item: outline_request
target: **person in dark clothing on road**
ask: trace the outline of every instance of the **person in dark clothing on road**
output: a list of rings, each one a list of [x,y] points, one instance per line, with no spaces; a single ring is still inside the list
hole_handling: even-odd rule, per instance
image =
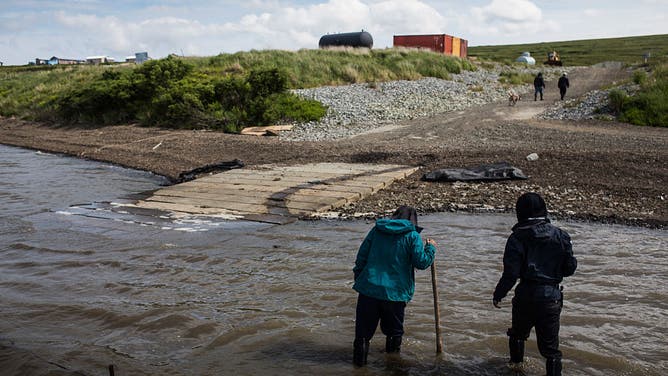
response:
[[[535,90],[534,97],[534,101],[538,100],[537,99],[538,94],[540,94],[540,100],[543,100],[543,90],[546,86],[543,77],[542,72],[539,72],[535,78],[534,81],[534,86]]]
[[[529,336],[531,329],[535,327],[538,346],[541,355],[546,358],[547,376],[560,376],[562,367],[562,354],[559,349],[560,316],[563,305],[563,294],[559,285],[564,277],[573,275],[577,267],[577,260],[573,255],[571,242],[569,234],[550,223],[545,203],[542,197],[536,193],[526,193],[518,198],[516,205],[517,222],[514,226],[506,244],[503,259],[503,273],[493,293],[493,305],[500,309],[500,302],[514,286],[519,277],[520,282],[515,289],[515,294],[512,300],[512,326],[508,330],[511,367],[517,367],[523,362],[525,341]]]
[[[563,100],[568,88],[569,88],[569,79],[567,78],[567,74],[568,73],[564,72],[558,81],[558,86],[560,93],[561,100]]]
[[[367,362],[369,343],[380,321],[381,330],[386,336],[386,353],[399,353],[402,340],[405,305],[412,299],[415,287],[414,268],[423,270],[432,265],[437,244],[429,237],[424,245],[419,233],[422,229],[417,226],[417,213],[414,208],[407,206],[400,206],[389,219],[379,219],[366,236],[359,249],[353,270],[355,281],[353,287],[359,294],[356,308],[355,337],[353,344],[353,363],[357,366],[364,366]]]

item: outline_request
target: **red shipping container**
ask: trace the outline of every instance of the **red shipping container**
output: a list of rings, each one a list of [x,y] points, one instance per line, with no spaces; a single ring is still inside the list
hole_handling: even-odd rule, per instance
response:
[[[460,48],[460,57],[462,58],[466,58],[467,56],[468,45],[468,41],[463,39],[461,39]]]
[[[393,37],[393,45],[396,47],[400,46],[418,48],[426,48],[437,52],[444,53],[446,52],[446,37],[443,33],[439,35],[401,35]]]
[[[402,47],[423,48],[442,53],[466,58],[468,50],[468,41],[464,39],[458,38],[460,43],[454,43],[455,37],[444,34],[429,34],[427,35],[395,35],[393,38],[393,43],[394,47]],[[457,48],[457,51],[453,50],[453,47]]]
[[[446,44],[446,48],[444,52],[445,54],[449,55],[453,55],[453,36],[447,35],[445,35]]]

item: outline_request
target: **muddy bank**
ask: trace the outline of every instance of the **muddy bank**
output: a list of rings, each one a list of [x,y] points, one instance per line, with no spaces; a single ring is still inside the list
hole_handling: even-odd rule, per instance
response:
[[[371,217],[385,214],[400,204],[414,205],[422,212],[451,211],[511,212],[516,199],[521,192],[532,190],[543,194],[553,214],[559,217],[664,228],[668,222],[667,188],[668,184],[668,129],[640,127],[606,121],[565,121],[536,119],[536,115],[559,100],[554,82],[548,82],[544,101],[523,100],[511,108],[505,101],[475,107],[434,117],[397,122],[381,130],[334,141],[285,141],[275,137],[242,136],[203,131],[179,131],[140,127],[129,125],[88,129],[49,126],[7,118],[0,118],[0,143],[72,155],[150,171],[173,178],[185,171],[209,164],[239,159],[249,166],[268,163],[291,164],[314,162],[397,163],[422,167],[417,173],[370,197],[341,209],[340,216],[348,216],[363,213]],[[523,170],[530,180],[489,183],[429,183],[419,180],[424,173],[441,168],[467,167],[505,161]],[[624,78],[628,73],[620,69],[584,68],[572,72],[569,97],[574,98]],[[536,152],[540,159],[530,162],[525,157]]]

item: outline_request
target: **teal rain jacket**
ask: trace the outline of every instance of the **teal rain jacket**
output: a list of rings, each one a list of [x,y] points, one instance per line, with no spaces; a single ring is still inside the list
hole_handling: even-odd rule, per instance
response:
[[[414,278],[414,268],[424,270],[432,264],[436,247],[430,244],[424,245],[421,237],[414,226],[409,220],[399,219],[380,219],[367,235],[360,247],[353,270],[355,278],[354,289],[361,294],[381,300],[409,302],[413,296],[415,287]]]

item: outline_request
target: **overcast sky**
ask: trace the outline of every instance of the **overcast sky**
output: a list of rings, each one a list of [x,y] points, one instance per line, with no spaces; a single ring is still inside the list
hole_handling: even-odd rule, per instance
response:
[[[372,34],[375,48],[392,47],[392,35],[409,34],[448,34],[467,39],[470,46],[528,43],[659,34],[668,34],[668,0],[603,0],[599,1],[551,0],[487,0],[475,1],[387,0],[228,0],[163,1],[93,0],[42,1],[32,0],[0,0],[0,60],[9,65],[21,65],[40,57],[84,58],[88,56],[105,55],[121,60],[136,52],[147,51],[151,57],[158,58],[171,54],[206,56],[252,49],[286,49],[317,48],[319,39],[323,34],[366,30]]]

